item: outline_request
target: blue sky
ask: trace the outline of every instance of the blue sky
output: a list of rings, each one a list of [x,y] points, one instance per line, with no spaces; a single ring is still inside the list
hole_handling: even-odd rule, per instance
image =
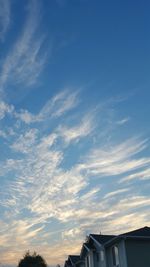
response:
[[[113,234],[148,225],[150,220],[149,206],[150,202],[149,194],[150,188],[150,143],[149,139],[150,131],[149,122],[150,80],[149,75],[150,53],[150,36],[149,32],[150,16],[150,1],[134,1],[58,0],[32,0],[28,1],[10,0],[0,0],[0,143],[0,237],[0,256],[2,265],[15,265],[26,250],[36,251],[45,257],[49,265],[54,266],[58,263],[63,264],[68,254],[78,254],[86,235],[90,233],[96,233]]]

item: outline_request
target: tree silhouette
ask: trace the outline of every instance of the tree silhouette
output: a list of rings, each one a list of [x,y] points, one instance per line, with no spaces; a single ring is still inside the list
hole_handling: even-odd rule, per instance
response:
[[[43,258],[43,257],[35,253],[37,252],[35,252],[31,255],[29,251],[24,255],[23,259],[20,260],[18,266],[19,267],[47,267],[46,261]]]

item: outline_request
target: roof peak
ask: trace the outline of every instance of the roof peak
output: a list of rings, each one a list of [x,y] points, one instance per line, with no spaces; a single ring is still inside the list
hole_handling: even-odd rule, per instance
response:
[[[112,236],[112,234],[91,234],[88,236]]]
[[[136,236],[134,235],[141,236],[146,236],[146,235],[150,236],[150,227],[146,226],[145,226],[141,228],[140,228],[127,232],[124,233],[119,235],[124,235],[122,236],[127,235],[131,235]]]

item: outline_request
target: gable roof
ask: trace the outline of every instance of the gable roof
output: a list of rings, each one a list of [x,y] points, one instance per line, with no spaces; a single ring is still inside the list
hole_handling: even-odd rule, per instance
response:
[[[64,266],[64,267],[68,267],[71,266],[69,260],[66,260]]]
[[[83,243],[83,244],[80,255],[81,259],[83,259],[88,252],[88,251],[93,250],[95,250],[98,244],[98,246],[100,246],[105,244],[106,242],[116,236],[112,235],[104,235],[94,234],[90,234],[88,237],[87,242]]]
[[[81,262],[82,262],[82,261],[79,255],[69,255],[67,260],[65,262],[64,267],[71,267]]]
[[[116,236],[114,235],[109,235],[95,234],[90,234],[90,235],[92,238],[93,239],[97,241],[98,243],[103,245],[104,244]]]
[[[68,257],[73,265],[74,264],[75,264],[81,260],[79,255],[69,255],[69,257]]]
[[[81,250],[80,257],[82,259],[83,259],[87,252],[91,250],[92,248],[93,250],[93,248],[92,244],[90,244],[87,242],[83,243]]]
[[[107,247],[122,239],[126,239],[139,240],[150,240],[150,227],[145,226],[145,227],[137,229],[133,231],[127,232],[123,234],[121,234],[111,239],[107,242],[105,243],[105,247]]]
[[[147,237],[149,236],[150,238],[150,227],[145,226],[145,227],[137,229],[133,231],[132,231],[122,234],[122,236],[132,236],[135,237],[133,236],[140,237],[138,236]]]

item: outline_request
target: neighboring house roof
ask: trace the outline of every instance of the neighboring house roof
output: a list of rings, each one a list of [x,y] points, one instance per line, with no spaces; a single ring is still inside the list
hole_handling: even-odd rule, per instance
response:
[[[84,247],[88,250],[94,249],[95,248],[93,244],[94,243],[90,243],[86,242],[88,243],[84,243]]]
[[[90,234],[87,240],[87,242],[83,243],[83,245],[81,251],[80,257],[83,259],[87,253],[91,250],[95,250],[96,248],[96,243],[99,247],[100,245],[104,245],[105,242],[106,244],[106,242],[116,236],[112,235],[102,235],[94,234]]]
[[[79,255],[69,255],[69,257],[68,257],[70,260],[72,264],[76,264],[77,263],[81,260]]]
[[[67,260],[66,259],[64,266],[64,267],[68,267],[71,266],[69,261]]]
[[[122,236],[134,236],[132,237],[136,236],[136,237],[140,236],[144,237],[145,235],[146,237],[150,236],[150,227],[145,226],[145,227],[137,229],[137,230],[132,231],[122,234]]]
[[[110,240],[116,236],[114,235],[109,235],[95,234],[90,234],[90,237],[93,237],[91,238],[95,240],[99,243],[102,244],[102,245]]]
[[[139,240],[150,240],[150,227],[146,227],[148,226],[141,228],[140,228],[136,230],[132,231],[122,234],[119,235],[113,238],[112,239],[105,243],[105,247],[107,247],[122,239],[126,239]]]
[[[83,259],[87,252],[94,248],[92,244],[89,244],[88,242],[84,242],[86,243],[83,243],[81,250],[80,256],[82,260]]]
[[[69,255],[67,260],[65,262],[64,267],[71,267],[78,264],[78,263],[82,262],[82,261],[79,255]]]

